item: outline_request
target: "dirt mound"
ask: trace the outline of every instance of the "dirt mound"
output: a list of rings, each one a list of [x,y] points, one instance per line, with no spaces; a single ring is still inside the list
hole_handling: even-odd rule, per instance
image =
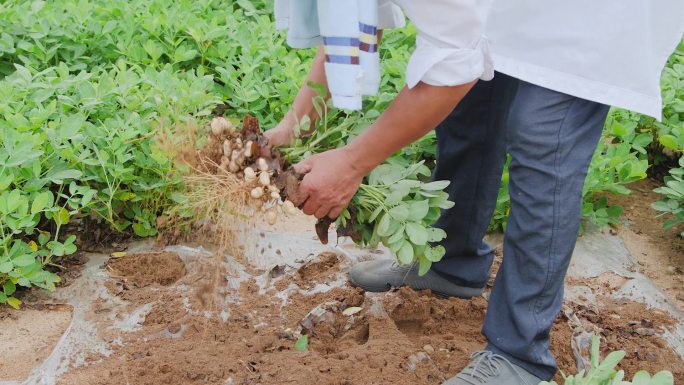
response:
[[[333,279],[338,272],[340,263],[337,254],[332,252],[326,252],[321,254],[311,261],[305,264],[297,270],[295,278],[295,283],[302,288],[309,289],[319,283],[325,283]]]
[[[113,260],[108,266],[115,276],[124,279],[126,283],[134,285],[138,287],[144,287],[155,284],[163,286],[168,286],[174,283],[179,279],[187,274],[187,271],[184,263],[176,253],[160,252],[158,253],[148,253],[132,254],[120,259]]]

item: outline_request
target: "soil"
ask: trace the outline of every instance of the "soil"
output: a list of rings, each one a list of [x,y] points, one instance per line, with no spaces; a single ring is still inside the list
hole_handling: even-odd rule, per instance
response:
[[[146,385],[169,384],[301,384],[306,385],[439,384],[459,371],[468,363],[470,354],[485,346],[480,330],[487,304],[484,296],[469,300],[436,298],[429,293],[405,289],[383,294],[369,294],[345,284],[335,287],[344,256],[326,253],[297,268],[270,270],[261,273],[271,278],[265,286],[258,276],[244,279],[238,286],[228,285],[236,273],[215,268],[217,259],[208,257],[198,271],[178,267],[179,258],[170,253],[127,255],[104,268],[112,274],[107,286],[112,294],[124,299],[123,305],[103,304],[91,315],[101,337],[110,343],[111,355],[90,355],[86,365],[70,369],[57,383],[73,385],[86,384],[104,385],[125,383]],[[676,384],[684,381],[684,364],[657,335],[673,322],[663,313],[655,313],[641,305],[602,299],[600,307],[591,310],[575,305],[573,311],[582,324],[597,324],[610,350],[625,349],[628,354],[622,365],[631,377],[637,368],[653,372],[666,368],[674,372]],[[565,317],[560,317],[552,331],[552,348],[563,372],[575,373],[575,359],[570,344],[573,333]],[[302,353],[293,348],[300,332],[309,335],[308,350]],[[329,284],[327,291],[308,290],[315,283]],[[343,310],[360,307],[354,315],[344,315]],[[117,282],[127,282],[126,288],[117,287]],[[141,315],[130,324],[132,314]]]
[[[59,305],[25,307],[21,310],[13,310],[6,307],[0,308],[0,346],[0,381],[24,381],[34,367],[44,361],[54,348],[56,344],[71,322],[72,316],[72,310],[69,306]]]
[[[124,282],[139,287],[145,287],[153,284],[157,284],[163,286],[168,286],[174,283],[181,277],[186,275],[187,271],[184,262],[174,253],[161,252],[157,253],[149,253],[135,254],[125,258],[111,260],[107,267],[112,271],[112,277],[122,277]]]
[[[327,252],[321,254],[315,259],[302,265],[296,272],[294,282],[300,287],[304,289],[310,289],[320,282],[327,282],[332,280],[339,269],[339,265],[340,263],[337,254],[331,252]]]
[[[683,228],[663,229],[664,217],[658,217],[659,213],[651,208],[651,204],[662,197],[652,191],[663,184],[650,179],[628,185],[633,193],[627,196],[619,195],[608,195],[609,203],[621,205],[624,209],[622,218],[625,224],[617,227],[616,232],[624,241],[629,251],[636,259],[642,273],[654,282],[680,311],[684,313],[684,240],[679,235]]]

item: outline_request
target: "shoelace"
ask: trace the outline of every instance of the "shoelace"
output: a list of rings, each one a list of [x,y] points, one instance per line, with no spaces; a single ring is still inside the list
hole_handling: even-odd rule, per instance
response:
[[[402,280],[403,281],[405,281],[408,276],[417,264],[416,262],[413,263],[408,267],[404,265],[400,265],[397,261],[393,261],[391,267],[391,269],[402,269],[400,270],[406,269],[406,271]]]
[[[492,377],[500,376],[500,365],[508,363],[514,371],[527,385],[531,385],[525,379],[515,366],[514,366],[503,356],[495,354],[490,351],[480,351],[472,354],[471,357],[471,362],[462,372],[457,375],[458,378],[472,385],[478,385],[485,384]]]

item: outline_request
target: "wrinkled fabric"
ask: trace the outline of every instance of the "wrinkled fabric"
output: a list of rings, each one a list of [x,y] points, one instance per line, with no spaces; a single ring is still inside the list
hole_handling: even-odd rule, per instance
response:
[[[381,76],[378,48],[378,30],[403,26],[404,18],[398,5],[403,7],[418,29],[417,47],[407,67],[407,86],[412,89],[420,82],[438,86],[452,86],[468,83],[476,79],[490,80],[494,74],[486,39],[483,35],[484,23],[488,1],[456,0],[432,0],[428,6],[417,1],[365,0],[275,0],[276,27],[287,30],[287,44],[295,48],[308,48],[323,44],[326,54],[326,76],[334,105],[339,108],[356,110],[361,109],[363,95],[373,96],[377,94]]]
[[[462,84],[478,78],[491,79],[492,63],[497,71],[549,89],[596,102],[625,108],[661,119],[662,110],[660,78],[664,65],[684,34],[684,0],[637,0],[626,2],[622,0],[579,0],[575,1],[555,0],[431,0],[427,2],[412,0],[379,0],[378,28],[397,26],[402,19],[400,5],[417,28],[417,46],[406,72],[407,86],[412,87],[421,82],[437,86]],[[304,5],[312,0],[276,0],[276,14],[282,14],[282,9],[297,9],[289,17],[277,17],[278,27],[288,29],[288,43],[294,47],[312,47],[322,42],[311,34],[312,26],[317,25],[315,4],[308,8]]]
[[[495,0],[488,18],[486,30],[497,71],[546,88],[601,103],[625,108],[661,119],[662,111],[660,76],[667,60],[681,40],[684,32],[684,0],[600,0]]]

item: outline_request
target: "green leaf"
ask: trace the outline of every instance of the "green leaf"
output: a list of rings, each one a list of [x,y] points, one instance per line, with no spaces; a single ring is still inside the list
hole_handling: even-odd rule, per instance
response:
[[[434,191],[443,190],[450,185],[450,181],[435,181],[433,182],[428,183],[421,185],[421,189],[425,191]]]
[[[411,222],[407,222],[405,231],[411,242],[417,245],[425,245],[428,240],[428,232],[426,228],[419,223]]]
[[[70,219],[70,215],[68,211],[64,207],[60,207],[57,211],[53,213],[53,218],[55,222],[59,225],[63,225],[68,224]]]
[[[405,221],[408,219],[409,213],[409,206],[405,204],[401,204],[399,205],[394,207],[389,210],[389,214],[395,219],[399,221]]]
[[[623,210],[621,206],[617,205],[613,205],[608,208],[607,211],[608,216],[612,218],[618,218],[622,214]]]
[[[405,265],[413,262],[414,253],[413,252],[413,248],[411,244],[405,241],[401,248],[397,253],[397,257],[400,263]]]
[[[399,204],[408,193],[405,194],[401,191],[393,191],[388,194],[385,198],[384,203],[387,206],[393,206]]]
[[[675,150],[679,150],[677,140],[673,135],[666,134],[668,135],[663,135],[659,137],[658,136],[658,140],[664,147],[669,148]]]
[[[45,178],[57,184],[61,184],[67,179],[78,179],[83,175],[81,171],[73,169],[66,169],[48,173]]]
[[[50,191],[45,191],[38,194],[34,199],[32,203],[31,210],[31,214],[35,215],[35,214],[40,212],[48,206],[50,200],[51,200],[52,196]]]
[[[650,374],[646,371],[642,370],[635,373],[635,374],[632,381],[633,385],[649,385],[651,378]]]
[[[14,190],[13,190],[7,195],[7,199],[6,203],[7,207],[7,212],[10,213],[14,212],[21,204],[21,198],[22,198],[20,190],[16,189]]]
[[[0,263],[0,273],[6,274],[13,270],[14,266],[14,265],[11,261],[8,261]]]
[[[619,370],[614,376],[611,382],[612,385],[621,385],[625,375],[624,370]]]
[[[601,363],[597,369],[600,377],[605,375],[613,370],[624,357],[626,355],[625,351],[619,350],[621,351],[615,351],[610,353]]]
[[[29,266],[35,263],[36,262],[35,257],[29,254],[23,254],[13,259],[12,261],[15,266],[24,267]]]
[[[652,208],[658,211],[665,212],[669,212],[671,209],[667,202],[663,201],[657,201],[651,204]]]
[[[438,262],[442,259],[446,252],[446,250],[443,246],[439,245],[441,246],[434,246],[436,247],[428,246],[427,246],[424,252],[424,257],[432,262]]]
[[[66,253],[65,245],[60,242],[56,241],[50,241],[47,246],[52,252],[55,256],[64,256]]]
[[[14,283],[10,281],[6,281],[3,286],[3,290],[4,292],[7,296],[11,296],[16,291],[16,287]]]
[[[401,225],[397,231],[395,232],[387,239],[387,243],[390,244],[397,243],[399,240],[404,239],[404,235],[405,225]]]
[[[674,379],[672,373],[668,371],[661,371],[657,373],[651,378],[649,385],[674,385]]]
[[[422,258],[419,258],[419,276],[423,276],[428,272],[431,267],[432,263],[431,261],[424,257],[420,257]]]
[[[50,239],[50,238],[49,234],[42,232],[38,235],[38,240],[40,245],[45,245]]]
[[[379,236],[383,237],[391,235],[388,231],[390,227],[391,218],[389,214],[385,213],[380,220],[377,226],[377,232]]]
[[[418,222],[422,220],[428,214],[429,208],[429,202],[426,200],[422,200],[420,201],[412,202],[409,206],[409,211],[408,220]]]
[[[434,243],[435,242],[439,242],[446,238],[447,234],[444,230],[437,228],[432,227],[427,229],[428,235],[428,242]]]
[[[598,336],[594,335],[592,338],[591,352],[590,357],[590,363],[592,367],[596,367],[599,365],[600,355],[600,340]]]
[[[22,302],[18,299],[13,297],[9,297],[6,302],[8,305],[17,310],[19,309]]]
[[[308,350],[308,346],[309,340],[307,335],[304,334],[299,337],[295,344],[295,349],[300,352],[305,352]]]
[[[374,222],[375,220],[382,211],[383,207],[381,206],[379,206],[373,211],[371,215],[368,219],[368,222]]]

